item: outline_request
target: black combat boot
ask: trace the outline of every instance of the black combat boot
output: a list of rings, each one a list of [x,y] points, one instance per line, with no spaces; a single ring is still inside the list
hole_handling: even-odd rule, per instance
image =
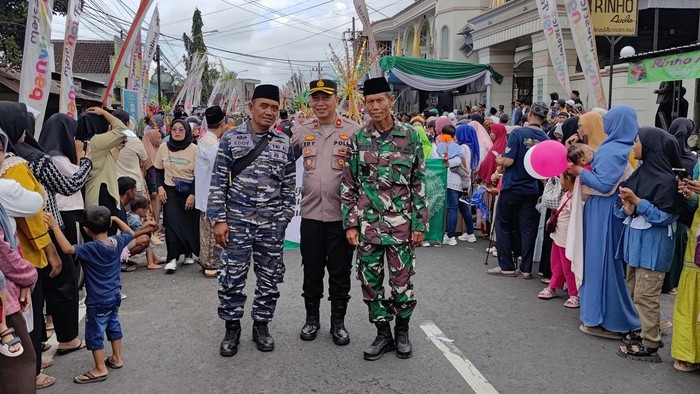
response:
[[[315,339],[320,328],[320,317],[319,308],[320,300],[311,300],[307,299],[305,302],[306,314],[306,322],[301,330],[300,337],[303,340],[307,341],[311,341]]]
[[[398,358],[405,359],[412,357],[412,345],[410,341],[408,332],[409,330],[409,319],[404,319],[400,317],[397,317],[394,331],[395,337],[396,355]]]
[[[226,321],[226,332],[220,346],[220,354],[225,357],[229,357],[234,356],[237,352],[240,339],[241,331],[240,321]]]
[[[364,352],[364,359],[371,361],[377,360],[381,358],[385,352],[389,352],[395,350],[395,346],[391,331],[390,322],[376,322],[377,330],[377,336],[373,342]]]
[[[270,334],[268,328],[267,322],[260,322],[256,321],[254,323],[252,332],[253,340],[256,344],[258,350],[265,352],[274,351],[274,340]]]
[[[334,343],[339,346],[344,346],[350,343],[350,337],[344,325],[344,319],[347,308],[347,300],[341,301],[332,301],[331,321],[330,332],[333,338]]]

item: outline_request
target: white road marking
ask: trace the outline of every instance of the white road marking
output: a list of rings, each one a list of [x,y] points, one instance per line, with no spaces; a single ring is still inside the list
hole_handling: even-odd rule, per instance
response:
[[[454,344],[452,340],[446,337],[444,333],[432,322],[427,322],[420,325],[421,328],[436,347],[439,349],[472,389],[478,394],[499,394],[496,390],[477,369]]]

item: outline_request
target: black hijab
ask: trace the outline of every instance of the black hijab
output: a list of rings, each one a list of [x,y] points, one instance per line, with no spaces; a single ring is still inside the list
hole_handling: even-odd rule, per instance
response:
[[[470,119],[474,121],[477,121],[478,123],[483,125],[484,121],[484,117],[481,115],[477,113],[470,115]]]
[[[168,149],[172,152],[180,151],[186,149],[192,143],[194,139],[192,131],[190,125],[183,119],[175,119],[171,125],[171,131],[173,126],[176,122],[182,124],[185,129],[185,136],[183,140],[179,141],[175,141],[172,136],[172,132],[167,143]]]
[[[78,126],[78,122],[66,114],[56,113],[49,118],[43,125],[42,132],[39,139],[39,143],[46,153],[52,156],[66,156],[73,164],[77,164],[75,142],[76,133]]]
[[[563,141],[565,142],[572,136],[577,132],[578,128],[579,116],[574,116],[565,120],[563,124],[562,123]]]
[[[104,117],[94,114],[86,113],[79,118],[76,133],[75,140],[88,141],[95,135],[103,134],[109,130],[109,122]]]
[[[25,104],[16,102],[0,101],[0,127],[8,136],[8,151],[14,153],[28,161],[32,162],[45,156],[47,156],[33,136],[33,130],[27,132],[28,128],[34,126],[33,115],[29,114]],[[19,140],[25,135],[24,141],[20,143]]]
[[[692,120],[685,118],[677,118],[671,123],[669,131],[677,140],[683,165],[681,166],[685,168],[689,176],[692,176],[697,160],[697,156],[689,149],[687,142],[688,138],[694,129],[694,124]]]
[[[684,203],[681,196],[678,192],[676,177],[671,168],[682,167],[681,157],[676,139],[670,134],[661,129],[649,126],[639,127],[638,137],[642,145],[642,162],[626,182],[625,187],[630,188],[639,198],[648,200],[659,209],[667,213],[678,214],[683,212]]]

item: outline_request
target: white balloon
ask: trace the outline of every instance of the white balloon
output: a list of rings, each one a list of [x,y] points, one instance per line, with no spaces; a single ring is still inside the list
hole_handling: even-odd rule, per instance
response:
[[[528,149],[524,158],[524,166],[529,175],[536,179],[542,180],[547,178],[540,175],[532,168],[531,159],[533,151],[537,148],[538,145],[535,145],[535,146]]]

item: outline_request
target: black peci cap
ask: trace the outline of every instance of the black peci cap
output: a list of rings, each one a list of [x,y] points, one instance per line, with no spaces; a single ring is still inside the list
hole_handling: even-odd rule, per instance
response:
[[[389,84],[385,77],[379,77],[377,78],[372,78],[365,81],[363,89],[363,95],[366,96],[381,93],[390,93],[391,89]]]

